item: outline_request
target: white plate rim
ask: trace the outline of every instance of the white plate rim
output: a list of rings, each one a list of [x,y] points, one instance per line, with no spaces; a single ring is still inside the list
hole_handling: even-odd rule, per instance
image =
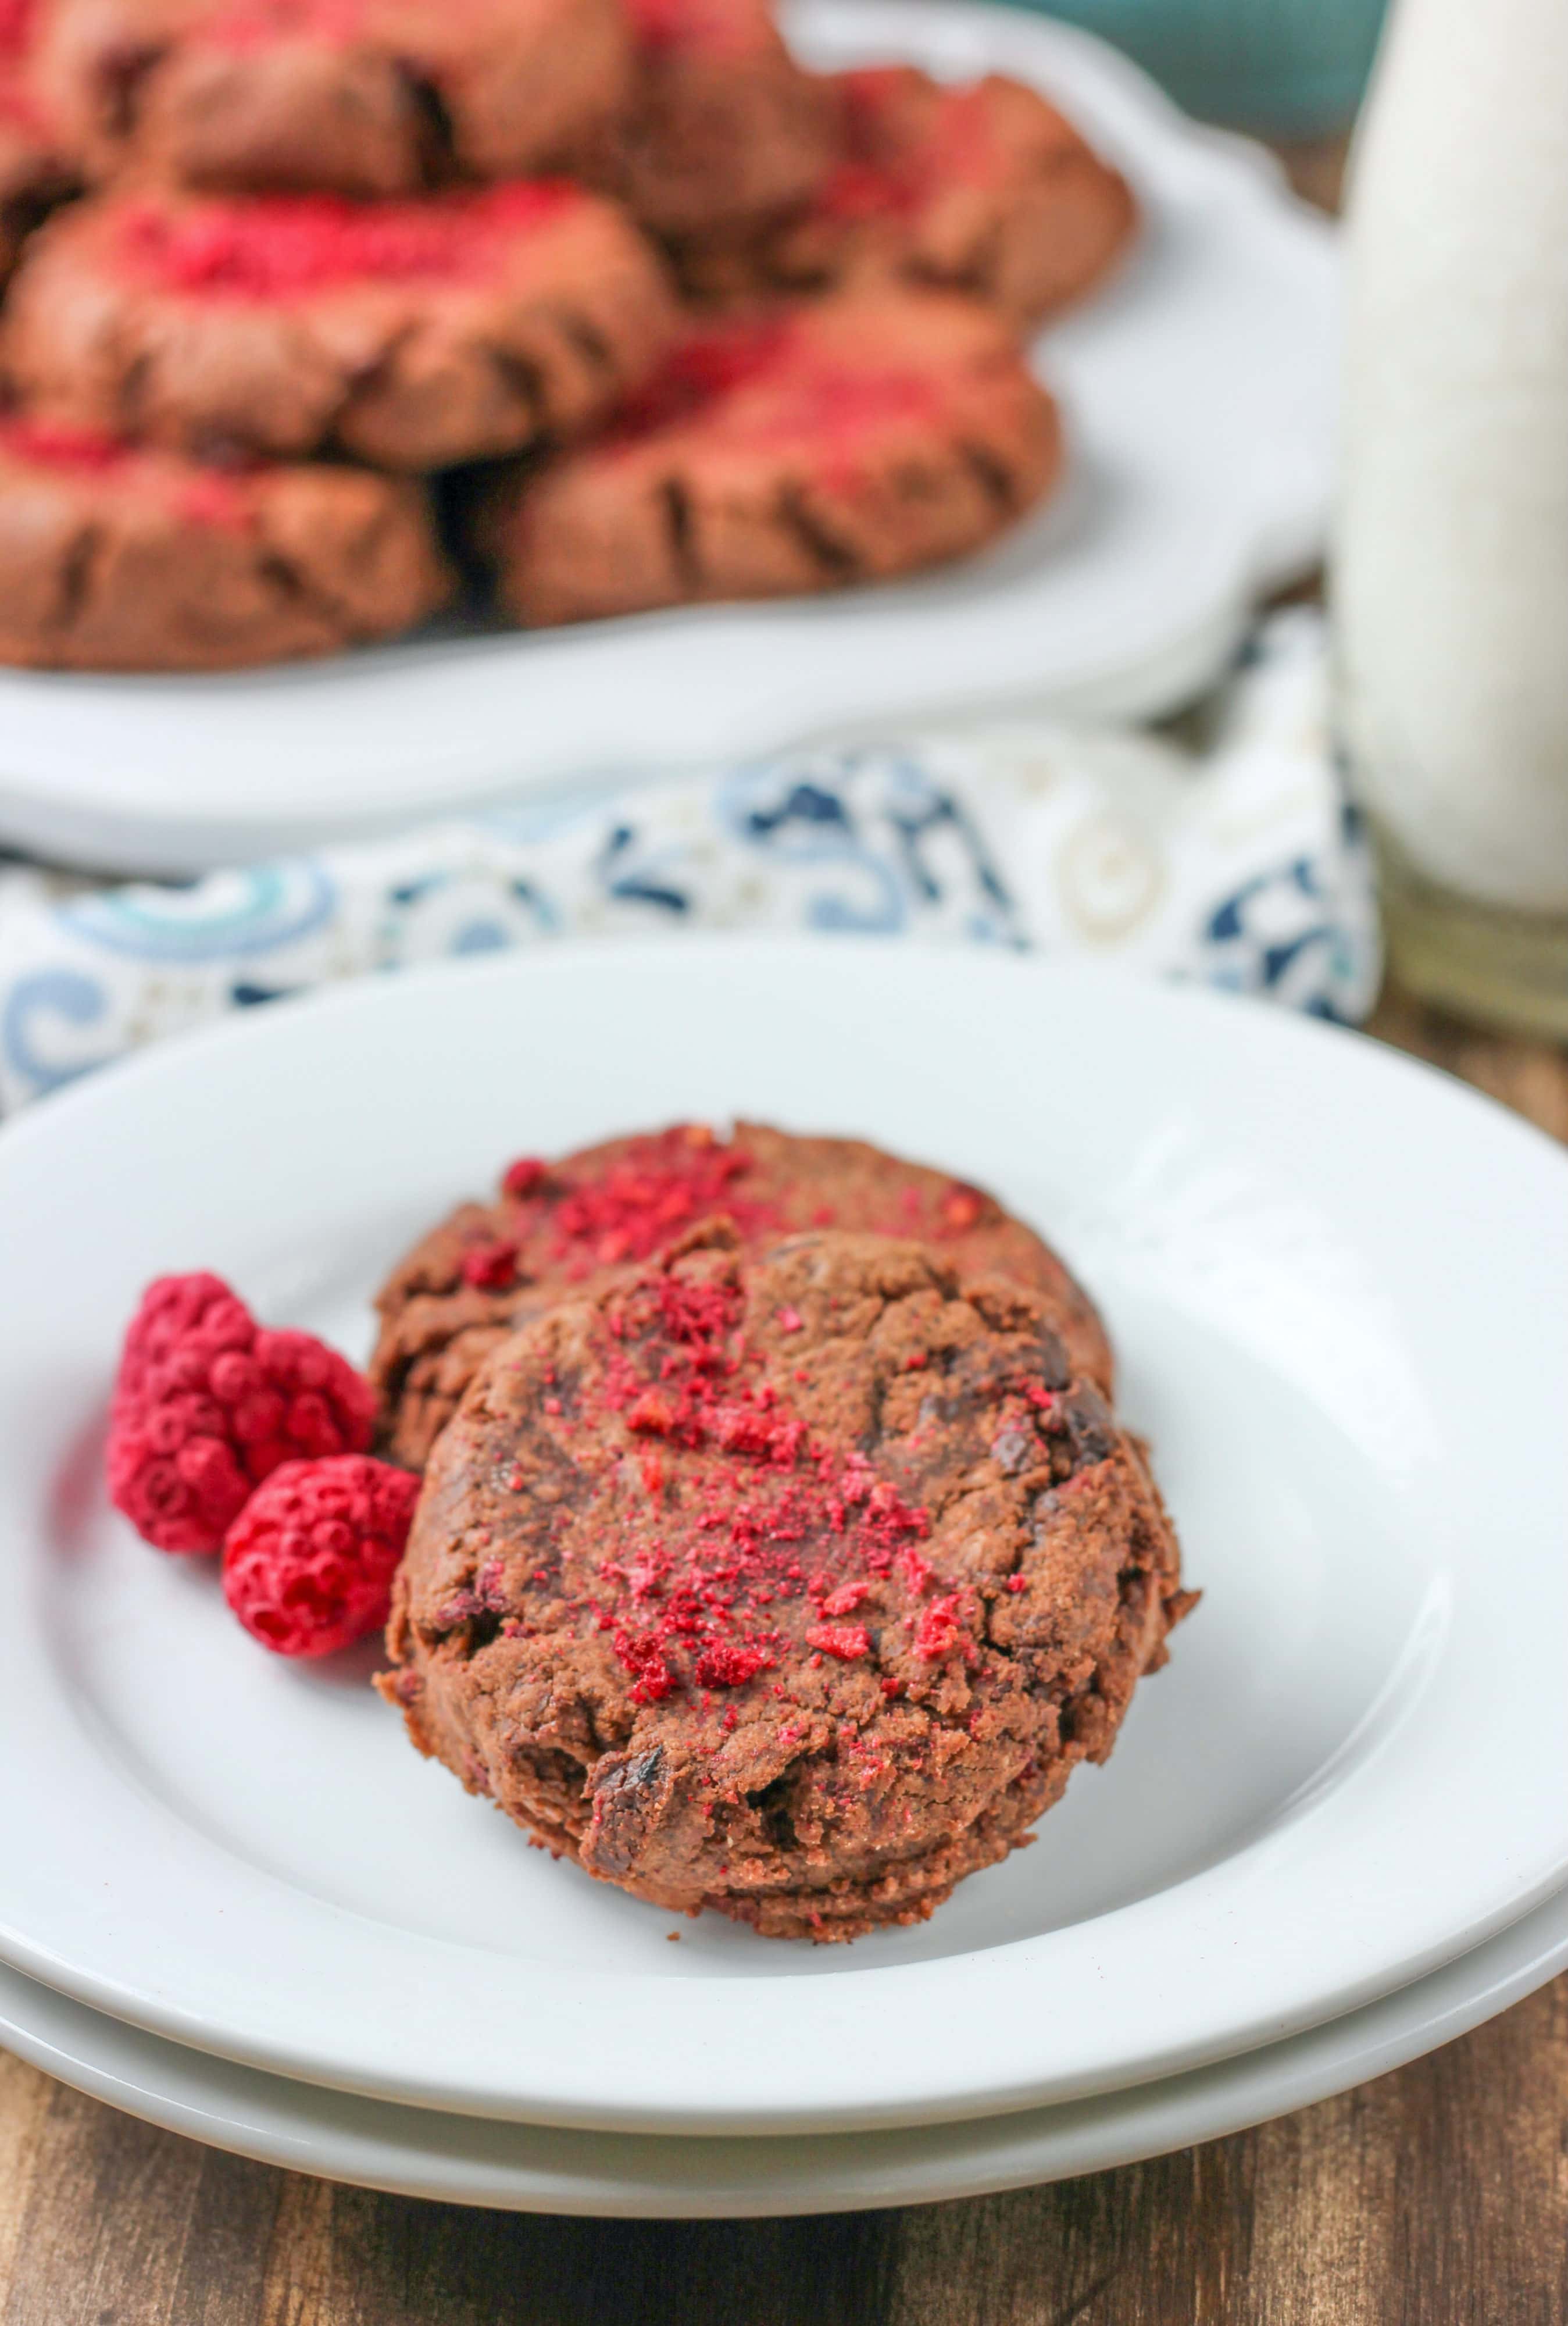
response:
[[[1230,285],[1216,304],[1211,280],[1158,292],[1157,345],[1170,312],[1193,314],[1171,371],[1170,409],[1122,447],[1150,528],[1119,549],[1114,592],[1062,549],[1042,570],[1054,611],[1041,613],[1024,572],[993,581],[977,565],[839,600],[689,609],[521,639],[502,635],[374,648],[313,665],[175,681],[0,671],[0,836],[35,853],[104,870],[188,873],[611,778],[714,765],[911,712],[943,717],[988,704],[1127,718],[1171,710],[1217,677],[1241,640],[1254,594],[1293,579],[1321,553],[1330,494],[1331,352],[1337,293],[1334,228],[1295,199],[1261,151],[1188,121],[1137,68],[1089,33],[984,0],[800,0],[798,23],[819,44],[1020,72],[1058,88],[1124,160],[1192,196],[1181,229],[1205,237]],[[1071,432],[1084,433],[1072,410],[1078,347],[1114,329],[1117,299],[1141,295],[1136,258],[1127,283],[1061,326],[1046,359],[1063,378]],[[1072,532],[1071,491],[1050,524]]]
[[[611,2091],[598,2053],[608,2035],[603,1987],[552,1994],[553,2024],[533,2032],[532,2090],[519,2090],[516,2061],[499,2070],[490,2021],[410,2040],[407,2008],[396,2014],[399,2058],[386,2057],[387,2003],[411,2004],[436,1968],[481,1969],[484,1953],[422,1942],[311,1902],[278,1911],[280,1885],[177,1839],[187,1897],[227,1932],[227,1960],[187,1959],[178,1988],[148,1931],[121,1930],[119,1961],[106,1958],[90,1901],[36,1883],[30,1914],[54,1918],[54,1935],[40,1934],[14,1890],[0,1933],[0,1958],[88,2003],[168,2035],[310,2080],[457,2109],[615,2129],[762,2132],[930,2121],[1074,2098],[1210,2061],[1341,2014],[1480,1943],[1538,1903],[1568,1873],[1568,1829],[1554,1822],[1536,1832],[1513,1796],[1472,1799],[1463,1910],[1433,1908],[1430,1884],[1371,1865],[1358,1896],[1384,1913],[1382,1936],[1343,1916],[1266,1963],[1238,1946],[1235,1920],[1266,1859],[1270,1880],[1330,1800],[1378,1824],[1391,1767],[1406,1847],[1438,1813],[1400,1794],[1391,1743],[1407,1735],[1422,1700],[1406,1707],[1333,1792],[1305,1800],[1282,1833],[1165,1893],[1090,1923],[988,1950],[979,1963],[996,2018],[969,2038],[940,2089],[901,2055],[898,2026],[911,2010],[951,2003],[953,1960],[798,1981],[790,2057],[772,2057],[767,2100],[736,2097],[734,2061],[755,2061],[754,1978],[702,1987],[700,2015],[664,1990],[651,2019],[640,1992],[625,1998]],[[286,1060],[292,1087],[313,1043],[339,1075],[347,1054],[405,1049],[422,1012],[434,1036],[490,993],[506,1021],[547,1023],[561,995],[598,990],[603,1023],[623,993],[748,992],[753,1004],[787,978],[793,1011],[809,1010],[813,984],[828,1026],[850,975],[860,995],[923,993],[923,1022],[959,1033],[1027,1000],[1040,1023],[1090,1022],[1099,1038],[1140,1021],[1164,1047],[1219,1042],[1239,1075],[1291,1062],[1276,1099],[1329,1067],[1364,1121],[1395,1091],[1439,1177],[1444,1142],[1483,1153],[1495,1185],[1514,1177],[1549,1246],[1568,1163],[1547,1139],[1429,1068],[1338,1031],[1215,994],[1161,988],[1101,971],[834,939],[831,944],[713,938],[695,947],[609,945],[439,968],[384,985],[356,984],[186,1037],[77,1086],[0,1133],[0,1195],[28,1157],[88,1146],[97,1116],[108,1154],[125,1150],[118,1119],[187,1084],[236,1123],[267,1056]],[[24,1871],[49,1845],[51,1756],[78,1749],[49,1707],[41,1665],[28,1651],[28,1609],[13,1577],[0,1578],[0,1651],[34,1776],[0,1797],[0,1847]],[[1021,2058],[1019,2040],[1047,1944],[1054,1995],[1072,1994],[1078,2015],[1049,2067]],[[151,1832],[166,1849],[171,1837],[128,1792],[97,1844],[125,1875]],[[289,2024],[266,1987],[292,1970],[326,1982],[310,2033]],[[1211,1977],[1222,1961],[1229,2017],[1219,2025],[1183,1989],[1186,1976]],[[1118,1946],[1124,1964],[1144,1964],[1144,1995],[1093,2010],[1096,1988],[1113,1987]],[[868,1980],[891,1982],[897,2007],[874,2043],[864,2009]],[[368,1927],[376,1932],[376,1977],[357,1995]],[[254,1984],[236,2005],[235,1962],[249,1949]],[[1441,1829],[1453,1841],[1454,1797],[1444,1797]],[[1468,1605],[1469,1646],[1488,1611]],[[1519,1692],[1499,1722],[1524,1714]]]
[[[1189,2074],[1062,2107],[893,2132],[765,2137],[743,2142],[577,2132],[460,2117],[331,2091],[244,2068],[109,2018],[0,1966],[0,2041],[35,2067],[145,2122],[272,2166],[428,2200],[603,2219],[752,2219],[887,2208],[972,2198],[1116,2168],[1229,2135],[1313,2105],[1409,2063],[1512,2007],[1568,1968],[1568,1895],[1558,1893],[1506,1931],[1422,1980],[1304,2033]]]

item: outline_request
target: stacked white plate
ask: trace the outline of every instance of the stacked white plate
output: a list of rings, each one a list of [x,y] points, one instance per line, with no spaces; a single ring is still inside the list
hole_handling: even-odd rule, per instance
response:
[[[1568,1395],[1568,1158],[1468,1091],[1369,1043],[1258,1006],[1007,958],[836,941],[786,944],[717,940],[560,952],[400,977],[277,1007],[105,1072],[0,1132],[0,2006],[7,2042],[60,2074],[165,2125],[315,2172],[476,2202],[608,2212],[739,2213],[892,2203],[1070,2173],[1211,2135],[1374,2074],[1500,2007],[1568,1961],[1567,1483],[1560,1447]],[[681,1924],[530,1849],[502,1817],[414,1755],[368,1683],[371,1651],[316,1670],[269,1658],[226,1614],[209,1563],[160,1558],[107,1510],[101,1481],[102,1415],[120,1330],[144,1282],[166,1269],[216,1268],[269,1319],[302,1324],[362,1353],[375,1280],[416,1231],[517,1150],[552,1151],[641,1123],[734,1113],[863,1135],[987,1184],[1062,1244],[1103,1305],[1121,1352],[1127,1419],[1149,1435],[1202,1603],[1137,1699],[1110,1764],[1080,1773],[1033,1848],[966,1884],[927,1925],[832,1949],[767,1943],[712,1917]]]
[[[1003,705],[1128,717],[1166,710],[1210,683],[1240,641],[1257,593],[1294,576],[1320,554],[1331,485],[1338,284],[1331,228],[1287,195],[1278,171],[1258,150],[1187,122],[1135,68],[1086,34],[979,0],[800,0],[789,17],[799,48],[824,68],[905,57],[950,77],[1009,71],[1053,95],[1130,176],[1145,212],[1140,242],[1115,282],[1043,337],[1039,359],[1062,405],[1070,447],[1067,482],[1048,507],[988,554],[937,574],[821,600],[689,609],[535,634],[447,634],[256,674],[124,678],[0,671],[0,840],[95,869],[190,872],[601,777],[726,761],[826,730]]]

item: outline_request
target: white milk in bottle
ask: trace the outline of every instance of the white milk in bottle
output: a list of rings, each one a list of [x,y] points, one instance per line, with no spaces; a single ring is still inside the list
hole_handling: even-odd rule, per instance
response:
[[[1568,1035],[1568,0],[1397,0],[1351,168],[1346,432],[1332,582],[1341,727],[1357,795],[1370,814],[1382,863],[1388,935],[1396,969],[1422,993],[1480,1015]]]

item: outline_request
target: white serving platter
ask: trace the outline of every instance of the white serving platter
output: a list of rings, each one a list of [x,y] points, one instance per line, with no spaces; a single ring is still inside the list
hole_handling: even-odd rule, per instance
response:
[[[682,768],[756,754],[825,730],[995,706],[1134,717],[1167,710],[1216,677],[1236,646],[1257,593],[1299,572],[1320,553],[1331,482],[1338,272],[1331,228],[1294,200],[1261,153],[1184,119],[1137,70],[1087,33],[975,0],[801,0],[790,18],[799,49],[823,66],[905,57],[951,77],[1009,70],[1056,96],[1129,173],[1147,215],[1142,240],[1119,278],[1041,340],[1040,359],[1063,402],[1071,442],[1070,478],[1056,503],[988,554],[941,573],[837,597],[652,615],[532,635],[456,633],[274,670],[200,677],[108,677],[0,671],[0,841],[99,870],[191,872],[598,778]]]
[[[1567,1564],[1561,1414],[1568,1408],[1568,1160],[1500,1110],[1383,1048],[1252,1004],[1015,959],[828,941],[713,941],[561,951],[363,983],[172,1043],[51,1100],[0,1135],[0,1959],[97,2009],[249,2064],[389,2099],[602,2130],[758,2134],[937,2122],[1101,2094],[1248,2051],[1354,2009],[1480,1944],[1547,1897],[1568,1873]],[[563,1149],[620,1127],[728,1112],[858,1132],[988,1184],[1060,1241],[1103,1301],[1122,1352],[1127,1418],[1151,1436],[1203,1604],[1138,1700],[1109,1767],[1081,1773],[1033,1848],[967,1884],[929,1924],[838,1949],[771,1944],[708,1916],[666,1944],[667,1918],[527,1848],[497,1814],[414,1755],[366,1682],[373,1656],[315,1670],[269,1660],[226,1615],[209,1569],[151,1553],[103,1503],[101,1416],[120,1326],[145,1279],[167,1268],[216,1267],[264,1314],[363,1346],[367,1292],[409,1236],[512,1152]]]

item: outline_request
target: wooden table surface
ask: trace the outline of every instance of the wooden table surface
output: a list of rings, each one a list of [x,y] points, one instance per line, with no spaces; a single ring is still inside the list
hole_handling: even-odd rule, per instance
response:
[[[1137,2166],[997,2198],[879,2213],[738,2224],[606,2223],[476,2211],[338,2187],[239,2160],[140,2124],[0,2053],[0,2326],[1568,2326],[1568,1974],[1497,2020],[1402,2071],[1257,2130]],[[1504,1040],[1441,1021],[1398,994],[1385,994],[1370,1031],[1461,1076],[1568,1143],[1568,1056],[1546,1045]],[[1285,157],[1300,190],[1331,207],[1337,198],[1343,149],[1325,146]]]

